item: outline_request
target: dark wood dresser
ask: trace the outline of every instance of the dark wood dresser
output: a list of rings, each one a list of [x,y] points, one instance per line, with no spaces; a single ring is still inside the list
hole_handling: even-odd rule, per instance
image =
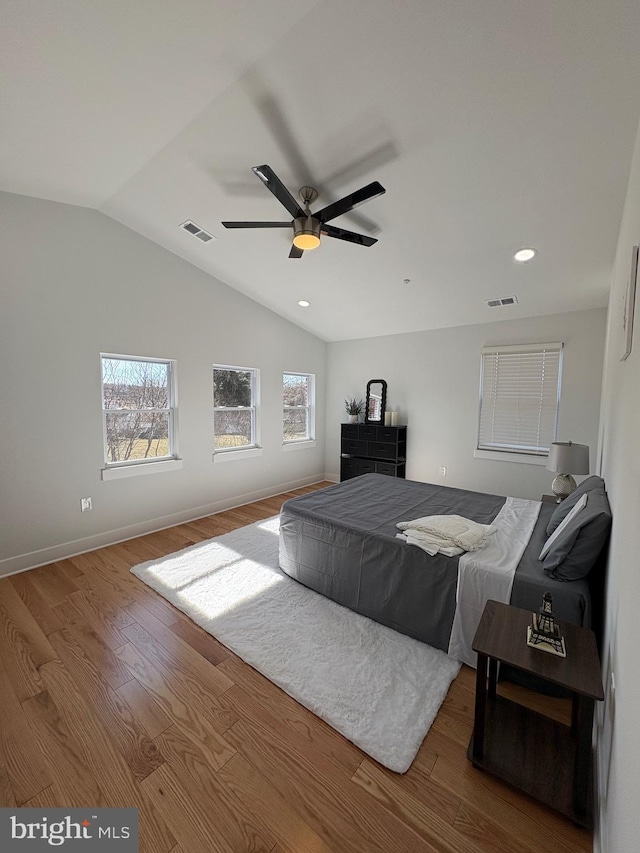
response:
[[[406,478],[406,426],[381,426],[369,424],[341,424],[341,454],[340,477],[341,481],[368,473],[377,473],[395,477]]]

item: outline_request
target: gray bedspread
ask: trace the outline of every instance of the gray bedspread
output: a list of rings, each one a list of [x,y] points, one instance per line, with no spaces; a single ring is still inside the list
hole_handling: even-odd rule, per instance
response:
[[[455,611],[458,557],[430,556],[421,549],[396,538],[396,523],[434,514],[457,514],[481,523],[491,523],[505,502],[504,497],[373,474],[368,474],[289,500],[282,505],[280,527],[280,566],[283,571],[300,582],[344,606],[435,647],[447,650]],[[552,594],[557,618],[588,626],[590,622],[589,589],[586,581],[560,582],[546,577],[537,558],[546,537],[546,526],[553,504],[544,504],[529,543],[516,570],[511,601],[515,605],[537,610],[541,604],[543,591],[550,590]]]

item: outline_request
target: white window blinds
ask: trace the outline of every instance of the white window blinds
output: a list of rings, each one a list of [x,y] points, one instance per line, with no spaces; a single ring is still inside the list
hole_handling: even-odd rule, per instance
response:
[[[482,352],[478,449],[537,455],[547,455],[556,435],[558,406],[561,385],[562,343],[550,343],[517,346],[485,347]]]

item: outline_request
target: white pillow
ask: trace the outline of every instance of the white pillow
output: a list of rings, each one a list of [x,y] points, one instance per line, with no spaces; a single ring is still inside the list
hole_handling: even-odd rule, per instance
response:
[[[538,559],[542,561],[547,555],[560,534],[564,531],[571,521],[587,504],[588,493],[584,493],[574,506],[546,541],[541,551]]]

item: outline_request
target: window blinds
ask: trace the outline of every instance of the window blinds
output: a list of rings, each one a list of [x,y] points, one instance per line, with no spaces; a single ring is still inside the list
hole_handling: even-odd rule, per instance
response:
[[[482,353],[478,449],[538,455],[547,455],[556,435],[557,416],[561,379],[562,342],[516,346],[484,347]]]

